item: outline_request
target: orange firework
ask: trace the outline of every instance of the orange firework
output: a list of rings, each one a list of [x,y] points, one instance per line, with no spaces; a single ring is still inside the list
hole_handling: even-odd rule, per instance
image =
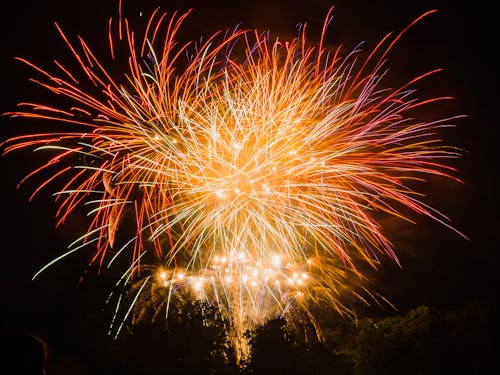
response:
[[[357,61],[358,50],[344,56],[342,49],[327,49],[325,38],[332,11],[327,14],[319,43],[311,47],[303,27],[296,38],[286,41],[273,40],[268,33],[240,30],[224,34],[218,31],[202,43],[177,43],[176,34],[188,14],[167,16],[156,10],[150,18],[142,39],[138,40],[126,19],[109,20],[110,58],[118,59],[119,46],[126,46],[127,73],[116,78],[80,37],[75,44],[56,26],[81,70],[75,73],[56,61],[57,73],[50,73],[20,58],[43,77],[35,82],[68,101],[56,107],[23,102],[20,109],[9,116],[60,121],[68,131],[26,135],[10,139],[4,145],[4,153],[26,148],[51,151],[53,156],[26,178],[42,172],[49,176],[35,191],[58,184],[56,194],[58,223],[64,222],[72,211],[87,208],[91,219],[88,229],[57,260],[84,247],[96,248],[90,264],[109,265],[120,255],[131,260],[119,283],[135,287],[137,291],[120,324],[111,323],[117,335],[145,288],[162,297],[153,300],[156,308],[168,311],[172,298],[182,292],[216,304],[240,339],[245,330],[299,306],[307,311],[310,304],[327,304],[343,314],[350,311],[343,299],[347,293],[358,294],[351,286],[364,278],[359,265],[378,266],[380,254],[398,260],[375,215],[382,213],[409,221],[402,208],[430,217],[450,227],[447,218],[424,203],[408,182],[433,174],[453,179],[454,169],[443,162],[460,155],[456,149],[442,145],[435,135],[439,128],[448,126],[457,117],[425,122],[410,117],[421,107],[447,98],[417,99],[412,86],[437,71],[425,73],[396,88],[383,87],[387,54],[404,32],[386,35],[364,60]],[[121,297],[116,304],[116,317],[121,310]],[[240,341],[240,355],[247,355]],[[416,19],[409,27],[432,11]]]

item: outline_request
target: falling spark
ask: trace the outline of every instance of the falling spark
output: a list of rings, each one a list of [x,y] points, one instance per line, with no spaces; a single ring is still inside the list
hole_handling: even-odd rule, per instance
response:
[[[86,209],[90,218],[88,229],[69,248],[67,252],[42,268],[35,277],[55,262],[84,247],[96,248],[89,263],[102,268],[106,260],[109,267],[118,256],[129,259],[129,267],[118,283],[136,290],[114,335],[118,335],[135,307],[138,311],[145,305],[167,312],[173,297],[183,294],[217,307],[230,326],[242,358],[249,354],[240,338],[248,330],[276,315],[285,315],[295,308],[309,310],[312,305],[327,305],[342,314],[353,314],[344,298],[350,293],[364,300],[354,287],[365,280],[360,265],[378,268],[380,256],[399,261],[377,218],[380,213],[409,221],[408,210],[430,217],[453,229],[445,216],[422,201],[422,195],[411,187],[411,181],[434,175],[454,179],[455,169],[444,162],[461,155],[458,149],[442,145],[437,134],[441,128],[451,126],[457,116],[425,122],[413,117],[424,106],[450,98],[416,99],[414,84],[438,71],[423,74],[396,88],[384,87],[388,53],[408,28],[433,11],[423,14],[396,36],[387,34],[364,60],[357,49],[345,55],[340,48],[328,50],[325,39],[332,12],[327,13],[319,44],[308,45],[304,26],[297,37],[287,41],[273,40],[269,34],[237,29],[230,33],[216,32],[203,42],[180,44],[175,36],[189,13],[168,15],[153,11],[141,41],[124,18],[109,20],[110,57],[118,61],[124,44],[128,71],[117,78],[81,38],[74,43],[57,24],[57,29],[79,66],[79,72],[73,72],[57,61],[55,74],[19,58],[42,77],[34,81],[51,93],[67,99],[67,103],[55,106],[26,102],[8,116],[41,119],[62,123],[65,131],[23,135],[8,140],[3,144],[4,154],[30,147],[49,156],[45,163],[22,180],[22,184],[37,174],[47,177],[32,194],[55,185],[58,226],[64,223],[74,211]],[[112,325],[124,300],[120,294]],[[148,287],[157,298],[145,297]],[[143,257],[146,251],[155,255],[150,258]]]

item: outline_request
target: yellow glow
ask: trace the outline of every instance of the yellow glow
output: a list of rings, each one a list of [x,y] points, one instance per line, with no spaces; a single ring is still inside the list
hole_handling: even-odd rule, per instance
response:
[[[196,278],[193,284],[193,287],[195,291],[201,291],[203,290],[204,282],[205,280],[203,278],[199,277],[200,278]]]
[[[271,260],[273,266],[277,268],[281,266],[281,259],[280,255],[274,254],[273,253]]]
[[[342,312],[347,309],[341,302],[344,293],[351,293],[351,280],[362,280],[359,264],[377,266],[380,253],[396,260],[392,246],[377,221],[380,213],[405,219],[398,206],[446,223],[446,217],[418,200],[422,197],[407,183],[426,175],[450,177],[451,168],[439,162],[457,156],[457,150],[440,145],[433,136],[444,120],[426,122],[408,117],[408,111],[439,99],[416,100],[407,86],[391,89],[381,86],[386,54],[397,39],[386,38],[361,62],[355,52],[327,51],[325,43],[310,49],[305,41],[305,26],[298,37],[285,42],[271,39],[267,33],[238,32],[215,34],[193,49],[176,41],[176,33],[185,16],[166,17],[154,12],[141,43],[127,26],[122,46],[130,53],[120,66],[129,67],[127,85],[112,81],[105,67],[83,42],[76,46],[69,45],[80,69],[77,80],[67,71],[51,77],[49,70],[34,68],[44,76],[38,82],[52,93],[71,101],[72,109],[25,103],[10,116],[60,121],[78,130],[16,137],[1,143],[5,153],[32,146],[57,153],[36,173],[63,166],[53,177],[46,178],[36,192],[53,180],[62,180],[58,194],[58,225],[64,222],[72,211],[82,206],[89,209],[90,225],[65,256],[88,244],[98,244],[92,262],[113,262],[116,254],[130,254],[129,270],[119,282],[127,284],[150,269],[150,281],[163,293],[168,286],[167,306],[178,290],[192,292],[218,306],[232,326],[244,331],[273,316],[286,315],[295,297],[302,297],[295,305],[308,309],[308,303],[327,304]],[[231,55],[228,47],[243,40],[242,56]],[[81,157],[78,166],[67,168],[75,156]],[[151,265],[145,261],[152,253],[156,257]],[[189,51],[189,63],[179,60]],[[110,31],[109,46],[117,44]],[[330,12],[323,23],[326,31]],[[91,91],[85,91],[84,82],[90,85]],[[165,267],[154,269],[155,262]]]

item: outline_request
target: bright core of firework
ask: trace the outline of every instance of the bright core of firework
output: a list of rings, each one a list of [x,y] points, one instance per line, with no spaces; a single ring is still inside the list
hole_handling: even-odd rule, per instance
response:
[[[118,61],[123,53],[129,71],[117,80],[81,38],[75,44],[57,27],[81,70],[73,72],[57,60],[54,74],[26,62],[43,77],[35,82],[69,101],[59,106],[25,103],[10,116],[58,121],[68,130],[21,136],[6,141],[5,152],[29,147],[50,151],[48,161],[26,178],[43,171],[49,176],[35,191],[59,183],[57,194],[59,224],[64,222],[72,211],[87,207],[90,223],[87,231],[71,245],[66,255],[85,247],[96,248],[91,262],[108,267],[119,257],[130,259],[129,266],[117,284],[138,285],[133,307],[146,287],[166,289],[164,301],[167,311],[172,298],[184,292],[217,305],[235,330],[244,331],[276,314],[285,314],[293,304],[304,308],[313,303],[329,305],[344,313],[343,298],[353,279],[362,278],[359,264],[377,266],[380,254],[398,260],[375,215],[386,214],[406,220],[405,213],[412,210],[448,225],[446,217],[425,204],[409,182],[432,174],[452,178],[453,169],[442,162],[460,155],[455,149],[442,145],[435,134],[439,128],[449,126],[453,117],[425,122],[414,117],[420,108],[447,98],[416,99],[412,85],[434,72],[423,74],[396,88],[383,87],[387,55],[404,31],[396,36],[386,35],[364,60],[356,50],[344,56],[341,49],[326,49],[325,35],[331,17],[328,13],[318,46],[308,45],[304,26],[296,38],[287,41],[273,40],[269,34],[242,30],[211,35],[206,41],[182,45],[176,42],[176,34],[187,14],[167,16],[154,11],[141,41],[122,18],[109,21],[110,57]]]

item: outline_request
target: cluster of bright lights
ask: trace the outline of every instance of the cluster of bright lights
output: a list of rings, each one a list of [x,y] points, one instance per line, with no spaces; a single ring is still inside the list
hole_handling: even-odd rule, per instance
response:
[[[231,287],[236,283],[248,293],[253,293],[257,290],[276,295],[282,297],[294,290],[294,296],[299,297],[304,294],[299,290],[307,286],[307,282],[310,277],[307,271],[311,264],[311,260],[300,267],[295,266],[288,262],[282,264],[282,257],[277,254],[272,255],[270,262],[265,263],[248,261],[244,252],[231,252],[229,256],[214,255],[211,266],[204,270],[203,276],[196,273],[192,274],[185,270],[160,268],[157,272],[157,282],[167,288],[176,288],[188,287],[200,298],[207,296],[206,287],[210,291],[219,288]]]
[[[453,118],[424,122],[413,119],[415,109],[447,98],[415,99],[411,85],[434,72],[426,73],[395,89],[382,87],[386,56],[402,34],[385,36],[364,61],[356,61],[357,50],[342,57],[342,51],[325,49],[325,37],[331,14],[327,14],[319,45],[308,46],[304,27],[291,41],[272,40],[269,34],[239,30],[224,35],[216,33],[193,47],[176,43],[176,34],[187,14],[169,18],[154,11],[140,43],[126,21],[111,19],[109,36],[111,57],[118,60],[117,43],[124,43],[129,50],[125,56],[130,72],[116,80],[81,38],[79,48],[57,27],[82,69],[78,75],[56,61],[57,73],[50,73],[22,59],[46,79],[38,81],[44,88],[73,102],[67,108],[25,103],[12,117],[47,119],[68,125],[68,131],[20,136],[6,141],[5,152],[31,147],[51,151],[52,158],[28,176],[44,171],[50,175],[34,192],[58,181],[59,225],[65,222],[71,212],[85,206],[91,219],[88,230],[56,261],[84,247],[97,249],[90,263],[109,268],[120,255],[130,260],[117,285],[140,285],[122,321],[126,320],[147,285],[166,289],[166,312],[172,298],[186,291],[219,307],[234,330],[241,333],[277,314],[285,314],[293,301],[306,310],[309,303],[327,304],[342,313],[348,309],[343,299],[356,279],[362,280],[359,263],[377,267],[381,255],[398,261],[375,216],[382,213],[406,220],[404,212],[410,210],[449,225],[446,217],[424,203],[409,182],[430,175],[452,178],[453,169],[440,161],[460,156],[456,149],[444,146],[433,136],[439,128],[449,126]],[[121,295],[116,304],[115,318],[124,304]],[[90,83],[93,90],[85,91],[86,83]],[[117,25],[118,42],[113,34]]]

